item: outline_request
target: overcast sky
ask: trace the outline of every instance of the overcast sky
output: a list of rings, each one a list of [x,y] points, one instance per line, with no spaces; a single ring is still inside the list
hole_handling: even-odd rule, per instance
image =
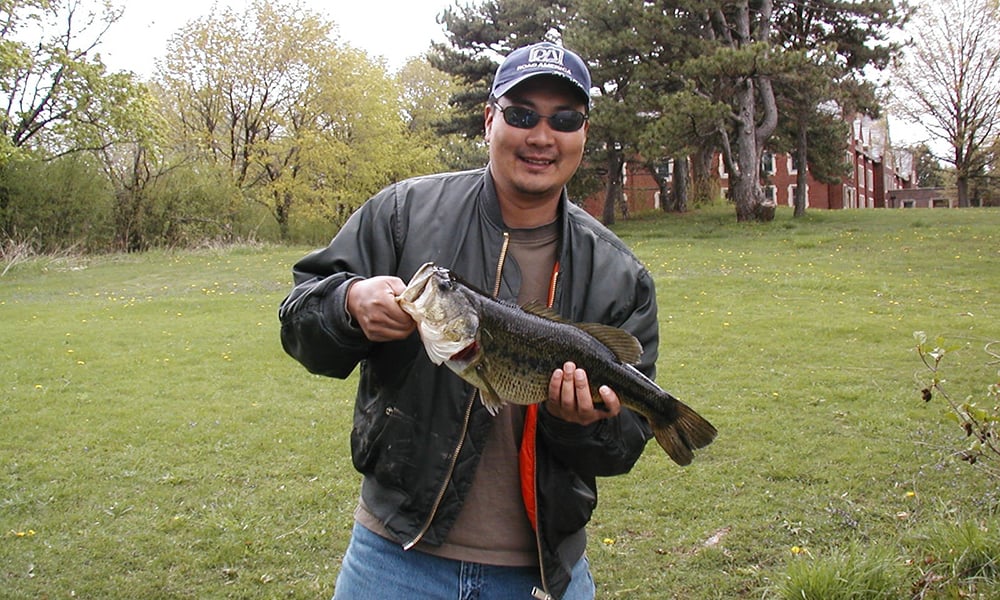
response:
[[[391,68],[398,68],[409,58],[426,50],[432,39],[443,41],[442,27],[436,23],[435,17],[453,2],[449,0],[301,0],[311,10],[323,14],[338,25],[341,40],[367,51],[370,55],[385,57]],[[112,27],[106,35],[99,50],[105,63],[111,70],[131,70],[143,76],[151,76],[157,59],[165,55],[166,43],[170,36],[191,20],[208,14],[214,6],[240,8],[248,6],[251,0],[174,0],[167,2],[144,0],[124,0],[124,17]]]

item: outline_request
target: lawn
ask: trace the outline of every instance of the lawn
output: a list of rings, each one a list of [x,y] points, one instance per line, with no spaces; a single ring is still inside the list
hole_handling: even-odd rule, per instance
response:
[[[797,576],[815,583],[833,566],[835,581],[854,566],[878,565],[892,580],[886,598],[905,597],[916,587],[947,598],[957,591],[923,585],[944,550],[930,541],[975,538],[997,550],[998,481],[952,456],[966,442],[938,399],[924,403],[920,392],[929,377],[914,351],[914,330],[945,338],[961,347],[943,363],[950,395],[982,397],[998,368],[982,348],[1000,337],[1000,210],[814,211],[801,220],[782,210],[773,224],[736,224],[728,208],[713,208],[681,216],[645,216],[615,227],[657,278],[662,342],[657,381],[714,422],[720,437],[687,468],[677,467],[652,443],[632,474],[603,480],[589,548],[600,598],[779,598]],[[348,442],[354,382],[313,377],[281,351],[275,309],[291,285],[290,266],[307,248],[242,248],[87,257],[42,258],[16,265],[0,280],[0,598],[329,598],[346,543],[360,478],[351,467]],[[999,566],[960,591],[983,598],[1000,596]]]

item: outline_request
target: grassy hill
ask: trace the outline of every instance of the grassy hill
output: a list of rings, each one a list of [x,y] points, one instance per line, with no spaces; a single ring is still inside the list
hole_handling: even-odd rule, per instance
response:
[[[953,456],[967,442],[938,397],[926,404],[919,393],[931,378],[914,351],[914,330],[943,337],[960,348],[942,363],[950,396],[986,400],[986,385],[997,382],[997,365],[983,347],[1000,336],[1000,211],[990,209],[814,212],[799,221],[783,210],[772,224],[736,224],[729,208],[714,208],[681,216],[645,216],[615,227],[657,278],[662,342],[657,381],[714,422],[719,439],[682,470],[652,443],[632,474],[603,480],[589,550],[600,598],[830,598],[995,597],[1000,593],[997,477]],[[360,479],[351,466],[348,440],[355,382],[312,377],[280,350],[276,308],[291,286],[290,265],[309,249],[262,247],[35,260],[12,267],[0,281],[0,585],[0,598],[329,598],[347,539]]]

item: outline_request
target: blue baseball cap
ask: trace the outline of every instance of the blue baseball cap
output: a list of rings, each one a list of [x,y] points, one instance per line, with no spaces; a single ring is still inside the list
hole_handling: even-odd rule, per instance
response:
[[[588,68],[582,59],[575,53],[558,45],[548,42],[542,42],[514,50],[506,58],[497,70],[492,87],[492,97],[500,98],[514,87],[530,78],[541,75],[554,75],[565,79],[575,85],[582,94],[588,107],[590,103],[591,78]]]

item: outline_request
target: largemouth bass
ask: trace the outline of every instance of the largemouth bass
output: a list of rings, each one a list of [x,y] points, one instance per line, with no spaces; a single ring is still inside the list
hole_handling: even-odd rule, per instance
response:
[[[527,405],[546,401],[551,373],[569,360],[587,372],[593,398],[599,402],[598,387],[606,385],[616,392],[623,406],[643,415],[649,422],[658,443],[675,462],[685,466],[693,460],[693,450],[710,444],[718,432],[707,420],[664,390],[634,367],[642,352],[641,344],[625,330],[604,325],[567,323],[548,309],[529,307],[523,308],[495,300],[468,286],[447,269],[426,262],[413,276],[396,301],[417,322],[419,334],[430,360],[438,365],[443,364],[478,389],[483,403],[494,415],[507,403]]]

